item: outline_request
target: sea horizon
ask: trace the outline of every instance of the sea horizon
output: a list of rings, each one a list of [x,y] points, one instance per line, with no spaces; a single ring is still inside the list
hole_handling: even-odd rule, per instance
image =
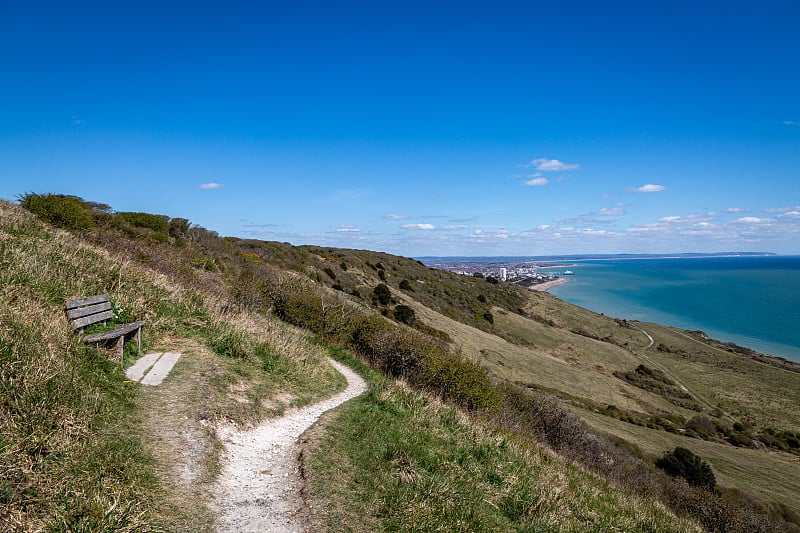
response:
[[[729,342],[770,355],[800,362],[800,306],[795,305],[800,299],[800,255],[783,255],[767,252],[723,252],[717,253],[645,254],[578,254],[551,256],[520,256],[421,258],[426,263],[477,263],[510,262],[570,263],[571,281],[548,289],[551,294],[565,301],[611,317],[648,322],[703,332],[710,337],[723,342]]]

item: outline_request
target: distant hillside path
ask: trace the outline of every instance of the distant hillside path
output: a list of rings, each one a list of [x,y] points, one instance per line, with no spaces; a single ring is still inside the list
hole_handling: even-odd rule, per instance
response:
[[[344,391],[318,404],[291,411],[281,418],[269,420],[257,427],[246,431],[239,431],[232,427],[221,428],[217,433],[225,449],[222,459],[221,471],[214,489],[215,499],[220,512],[217,524],[217,532],[301,532],[307,530],[296,515],[301,503],[300,491],[301,485],[296,457],[299,449],[296,439],[325,412],[364,392],[367,387],[363,379],[347,367],[330,359],[330,364],[346,377],[348,385]]]

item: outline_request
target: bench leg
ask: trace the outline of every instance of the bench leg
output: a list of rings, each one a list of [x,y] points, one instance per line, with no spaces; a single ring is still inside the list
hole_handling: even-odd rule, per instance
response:
[[[137,356],[141,356],[141,328],[138,328],[136,332],[137,350]]]
[[[124,363],[123,362],[124,339],[124,335],[118,338],[116,346],[118,354],[120,364]]]

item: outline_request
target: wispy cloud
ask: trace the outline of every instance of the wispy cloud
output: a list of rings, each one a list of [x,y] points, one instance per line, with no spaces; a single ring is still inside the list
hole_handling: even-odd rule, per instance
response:
[[[783,123],[785,125],[796,126],[800,126],[800,121],[784,120]]]
[[[726,213],[741,213],[747,211],[743,208],[737,207],[730,207],[725,210]]]
[[[771,222],[771,219],[767,218],[764,218],[748,216],[746,217],[742,217],[734,221],[738,223],[749,224],[759,224]]]
[[[562,162],[556,159],[537,158],[531,161],[528,166],[533,167],[537,170],[550,172],[571,170],[579,168],[579,164],[570,164]]]
[[[268,223],[261,224],[251,223],[247,223],[242,225],[245,227],[250,228],[270,228],[281,227],[281,225],[280,224]]]
[[[384,219],[389,220],[405,220],[409,218],[409,216],[405,215],[393,214],[389,214],[384,217]]]
[[[222,184],[215,182],[211,182],[207,183],[204,183],[199,185],[199,189],[204,190],[211,190],[218,189],[222,187]]]
[[[360,233],[361,231],[360,229],[355,226],[351,225],[347,225],[345,224],[340,226],[334,230],[338,233]]]
[[[602,208],[592,213],[593,215],[600,216],[619,216],[627,214],[625,210],[622,206],[618,206],[612,207]]]
[[[662,192],[662,191],[666,190],[666,186],[655,184],[646,184],[640,187],[632,189],[633,192],[644,193]]]
[[[535,177],[524,182],[524,185],[529,186],[539,187],[546,186],[549,182],[547,178],[539,177]]]
[[[503,229],[495,230],[486,230],[478,229],[473,232],[469,235],[470,239],[483,240],[504,240],[508,239],[509,235],[507,230]]]
[[[452,231],[463,230],[468,228],[468,226],[459,224],[455,225],[449,225],[438,228],[441,231]]]
[[[407,230],[425,230],[427,231],[436,229],[434,225],[426,223],[418,223],[414,224],[404,224],[400,227]]]

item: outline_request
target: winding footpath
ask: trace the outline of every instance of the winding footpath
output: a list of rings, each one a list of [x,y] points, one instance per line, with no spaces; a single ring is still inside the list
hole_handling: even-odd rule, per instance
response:
[[[302,504],[300,493],[302,485],[299,475],[297,457],[299,449],[297,438],[325,412],[364,392],[367,387],[363,379],[344,365],[330,359],[330,364],[346,377],[348,385],[344,391],[328,399],[314,405],[290,411],[281,418],[268,420],[253,429],[240,431],[233,427],[224,427],[218,430],[218,437],[225,449],[222,459],[221,471],[214,489],[214,494],[219,513],[217,528],[218,533],[237,532],[301,532],[306,530],[297,514]]]

